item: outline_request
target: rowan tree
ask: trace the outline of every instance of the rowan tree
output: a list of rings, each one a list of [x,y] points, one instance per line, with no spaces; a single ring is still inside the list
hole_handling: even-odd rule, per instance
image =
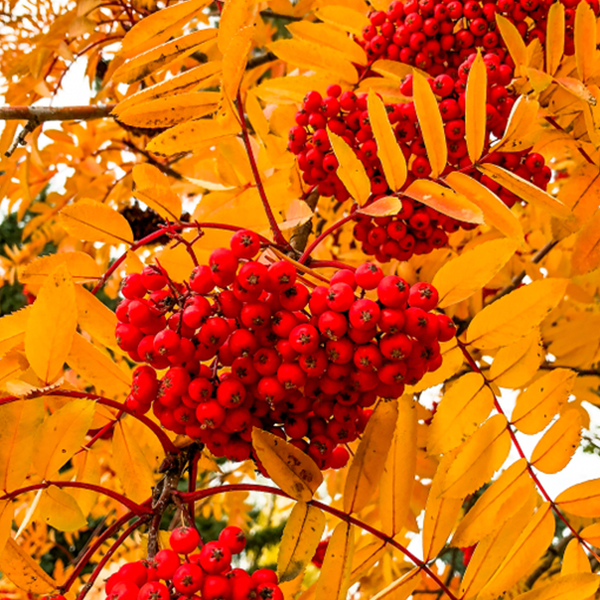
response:
[[[473,599],[572,600],[599,597],[600,479],[597,473],[553,496],[543,483],[570,473],[576,450],[599,454],[593,419],[600,401],[600,176],[598,0],[299,0],[86,0],[79,2],[2,0],[2,82],[0,304],[0,590],[10,598],[145,600]],[[74,105],[72,94],[90,88],[90,105]]]

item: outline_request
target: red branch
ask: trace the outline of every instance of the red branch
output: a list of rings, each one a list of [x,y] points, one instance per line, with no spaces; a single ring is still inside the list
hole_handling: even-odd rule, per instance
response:
[[[21,400],[25,400],[41,396],[49,396],[56,395],[66,397],[88,399],[103,405],[122,411],[143,423],[157,436],[162,446],[165,453],[171,453],[178,454],[180,451],[158,425],[143,415],[136,414],[123,404],[113,400],[94,394],[70,390],[55,389],[55,390],[41,392],[24,398],[13,396],[9,396],[0,398],[0,406],[2,405]]]
[[[240,93],[238,90],[237,99],[237,108],[240,120],[240,124],[242,129],[242,136],[257,188],[276,244],[289,248],[289,244],[285,239],[280,230],[273,213],[265,191],[251,146],[248,130],[246,125],[243,106]]]
[[[529,461],[526,456],[516,436],[504,411],[501,406],[489,381],[471,355],[463,342],[457,340],[458,345],[473,371],[479,374],[483,377],[486,386],[492,394],[494,399],[494,405],[499,414],[503,415],[507,421],[507,430],[516,449],[520,457],[526,461],[528,471],[530,476],[545,500],[549,502],[554,512],[577,539],[582,546],[584,546],[598,561],[600,559],[593,549],[579,534],[568,521],[543,486]]]
[[[310,256],[313,251],[324,239],[335,231],[340,228],[346,223],[356,218],[357,215],[355,213],[351,213],[351,214],[341,219],[332,225],[318,236],[304,251],[302,255],[297,261],[304,264]]]
[[[134,502],[123,495],[116,492],[105,487],[83,482],[55,481],[44,481],[43,483],[35,484],[15,490],[0,497],[0,500],[12,500],[22,494],[48,488],[52,486],[59,488],[73,488],[89,490],[109,497],[117,501],[129,509],[135,515],[151,514],[151,509],[146,505],[150,502],[148,501],[141,505]]]
[[[448,596],[452,600],[457,600],[456,596],[449,590],[447,586],[426,563],[418,558],[393,538],[387,535],[368,524],[356,518],[317,500],[312,500],[310,504],[348,523],[356,526],[368,532],[379,539],[399,550],[417,566],[425,572]],[[230,484],[197,491],[193,493],[177,493],[183,501],[198,500],[206,498],[216,494],[240,491],[253,491],[271,494],[294,500],[293,498],[278,488],[255,484]]]
[[[125,540],[138,528],[144,523],[148,521],[148,516],[144,515],[138,519],[129,527],[128,527],[114,543],[98,563],[85,585],[75,600],[83,600],[93,585],[98,576],[112,556]]]
[[[103,544],[134,516],[132,512],[128,512],[122,517],[116,521],[103,532],[89,547],[77,563],[73,571],[65,582],[59,588],[60,593],[64,593],[69,590],[77,578],[96,552],[98,551]]]

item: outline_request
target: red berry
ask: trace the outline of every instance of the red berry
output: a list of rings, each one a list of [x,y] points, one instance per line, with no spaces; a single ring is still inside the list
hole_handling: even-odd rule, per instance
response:
[[[230,565],[231,559],[231,552],[227,546],[220,542],[208,542],[201,550],[199,559],[199,563],[206,573],[213,574],[223,573]]]
[[[172,549],[179,554],[189,554],[196,550],[201,540],[200,536],[196,529],[191,527],[182,526],[175,529],[171,532],[169,541]]]

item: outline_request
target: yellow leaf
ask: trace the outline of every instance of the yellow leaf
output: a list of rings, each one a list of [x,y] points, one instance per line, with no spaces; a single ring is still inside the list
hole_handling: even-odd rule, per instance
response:
[[[483,377],[476,373],[467,373],[455,382],[446,391],[437,409],[429,428],[428,447],[428,454],[444,454],[458,446],[480,426],[489,415],[494,405],[494,399],[491,390],[485,386]]]
[[[218,117],[210,119],[202,119],[191,121],[175,126],[153,138],[146,146],[146,150],[159,155],[168,156],[184,152],[197,151],[207,146],[214,145],[215,141],[238,133],[240,129],[239,123],[233,118],[224,122]],[[145,198],[140,198],[145,202]]]
[[[318,7],[315,11],[316,16],[322,21],[326,23],[331,24],[343,30],[358,36],[362,35],[363,28],[371,23],[368,18],[364,13],[345,5],[327,5]]]
[[[581,230],[577,234],[573,248],[572,259],[572,271],[573,275],[582,275],[596,269],[600,266],[600,209],[587,221]]]
[[[315,43],[294,39],[289,40],[278,40],[271,43],[266,47],[279,58],[293,65],[306,69],[319,71],[340,79],[349,84],[356,84],[358,80],[358,73],[352,63],[341,54],[330,50],[323,52],[321,46]]]
[[[211,0],[189,0],[185,2],[180,2],[149,15],[138,21],[127,33],[121,42],[121,48],[118,56],[129,57],[138,54],[170,39],[176,31],[182,27],[200,11],[209,4]]]
[[[527,135],[536,124],[539,105],[537,101],[522,95],[516,101],[510,113],[505,132],[502,138],[495,144],[491,148],[492,151],[517,151],[530,146]]]
[[[443,359],[442,366],[434,372],[427,373],[416,385],[407,387],[407,391],[414,393],[419,392],[444,382],[448,380],[460,370],[464,362],[464,356],[461,349],[457,346],[456,337],[451,340],[440,344],[441,354]]]
[[[426,78],[415,70],[413,74],[413,98],[420,128],[427,152],[427,157],[432,168],[431,178],[437,178],[445,169],[447,161],[447,147],[443,123],[436,98]]]
[[[328,134],[332,147],[334,153],[339,163],[339,167],[337,171],[338,176],[346,188],[352,199],[362,206],[366,203],[371,193],[371,187],[370,180],[362,163],[356,156],[353,149],[339,136],[328,129]]]
[[[546,35],[546,71],[551,75],[555,74],[563,57],[565,37],[565,6],[560,2],[556,1],[551,6],[548,12]]]
[[[371,204],[365,206],[357,210],[358,213],[370,216],[377,217],[393,216],[399,213],[402,208],[402,202],[397,197],[391,196],[387,196],[377,200]]]
[[[0,359],[0,389],[5,389],[6,384],[19,377],[24,371],[28,369],[29,365],[28,361],[22,353],[12,350]]]
[[[597,67],[596,62],[596,38],[597,34],[596,25],[596,18],[592,8],[587,2],[578,4],[575,15],[574,34],[575,56],[579,78],[584,82],[588,80],[594,73]]]
[[[148,50],[128,60],[115,70],[111,80],[117,83],[134,83],[150,75],[154,72],[165,67],[175,60],[185,58],[207,43],[214,44],[217,34],[217,29],[202,29],[158,45],[154,45]]]
[[[487,84],[487,73],[485,64],[481,56],[480,52],[478,52],[469,72],[466,89],[465,122],[465,135],[469,157],[473,164],[481,157],[486,139],[486,106]]]
[[[521,508],[513,517],[508,519],[496,532],[489,535],[477,544],[461,583],[460,595],[467,599],[473,598],[489,580],[493,576],[522,531],[531,520],[536,503],[537,494],[533,493],[524,498],[524,504]]]
[[[131,385],[131,375],[123,371],[110,356],[98,349],[79,334],[75,334],[71,351],[67,359],[69,366],[86,381],[111,396],[116,396],[128,393]]]
[[[0,318],[0,356],[5,354],[24,341],[26,326],[30,313],[31,315],[32,305],[29,306],[4,316]]]
[[[222,62],[218,61],[212,61],[179,73],[171,78],[148,87],[126,97],[113,109],[112,113],[121,121],[121,115],[128,111],[132,107],[144,103],[149,104],[151,101],[175,95],[194,91],[202,87],[206,88],[215,83],[220,75],[222,68]],[[132,115],[136,113],[129,113]]]
[[[400,578],[394,581],[385,588],[373,596],[372,596],[370,600],[407,600],[414,591],[421,581],[421,572],[420,568],[416,567]]]
[[[513,255],[518,245],[516,241],[509,239],[498,239],[483,243],[444,264],[434,277],[432,284],[438,291],[440,300],[437,307],[442,309],[457,303],[469,297],[475,292],[481,289],[503,268]]]
[[[509,19],[498,13],[496,13],[496,22],[501,36],[516,66],[517,73],[520,66],[526,64],[527,50],[523,38],[514,24]]]
[[[105,450],[101,447],[93,446],[75,454],[73,458],[73,465],[76,471],[76,481],[99,485],[101,481],[101,464],[105,459]],[[72,488],[69,491],[70,495],[74,497],[84,515],[88,515],[96,503],[98,498],[98,492],[84,489]]]
[[[277,563],[277,571],[280,582],[291,581],[300,575],[314,555],[324,530],[326,521],[325,516],[321,510],[304,502],[298,502],[294,506],[285,526],[281,540]]]
[[[0,557],[0,571],[15,585],[20,589],[33,594],[49,594],[57,588],[57,584],[29,555],[29,553],[24,550],[12,539],[8,539],[4,551]]]
[[[193,118],[200,118],[215,111],[222,95],[218,92],[188,92],[147,101],[143,101],[121,111],[118,117],[119,121],[131,126],[149,128],[166,128],[187,121]]]
[[[55,486],[51,486],[43,490],[37,509],[38,514],[44,522],[60,531],[75,531],[84,527],[87,522],[75,498],[63,490]]]
[[[63,366],[69,353],[77,325],[77,311],[74,284],[66,266],[62,263],[53,272],[43,284],[35,301],[27,322],[25,334],[25,350],[27,359],[35,373],[42,381],[49,383],[62,373]]]
[[[600,547],[600,523],[596,523],[584,528],[580,533],[581,537],[592,545],[596,547]]]
[[[122,215],[104,204],[88,198],[67,206],[60,211],[62,225],[74,237],[81,240],[114,244],[124,243],[129,244],[133,242],[133,235],[130,225]]]
[[[547,426],[563,405],[567,401],[575,383],[576,372],[563,368],[556,368],[536,380],[523,392],[517,398],[516,404],[511,417],[511,422],[522,432],[531,435],[539,432]]]
[[[559,77],[554,80],[565,90],[578,99],[591,105],[595,106],[598,103],[596,98],[582,81],[576,78],[568,77]]]
[[[522,531],[517,540],[500,565],[494,575],[479,593],[478,600],[494,600],[510,588],[530,570],[544,553],[552,541],[555,529],[555,523],[550,503],[547,502],[540,506],[534,516]]]
[[[572,539],[568,544],[563,555],[561,570],[561,574],[562,576],[580,573],[591,573],[591,566],[589,560],[578,539]]]
[[[539,328],[535,328],[527,335],[514,343],[503,347],[498,351],[490,368],[489,378],[497,385],[501,387],[516,389],[528,383],[535,374],[543,361],[545,354],[541,341]]]
[[[514,600],[582,600],[593,597],[600,584],[600,575],[589,573],[574,573],[576,574],[563,575],[553,578],[552,582],[536,589],[519,595]]]
[[[482,211],[486,224],[496,227],[501,233],[522,243],[524,239],[523,230],[518,218],[504,203],[500,198],[476,180],[463,173],[455,171],[448,174],[445,178],[446,182],[458,193],[467,198]]]
[[[313,495],[324,479],[320,470],[311,458],[299,449],[282,439],[266,431],[254,427],[252,431],[252,444],[257,456],[272,479],[281,489],[297,500],[308,502],[312,499]]]
[[[350,574],[354,545],[354,537],[351,525],[345,522],[341,522],[336,526],[329,542],[317,586],[315,600],[345,600],[350,582]]]
[[[527,470],[527,460],[519,459],[499,476],[485,491],[477,500],[474,505],[460,522],[453,536],[452,545],[456,547],[467,547],[479,542],[502,527],[505,522],[519,512],[525,503],[537,490]]]
[[[387,182],[390,188],[396,192],[400,190],[406,181],[407,175],[407,167],[404,155],[397,141],[393,130],[388,118],[386,109],[382,100],[371,90],[368,95],[368,108],[369,120],[377,146],[377,155],[381,162],[383,171]]]
[[[31,465],[34,448],[40,445],[35,443],[39,438],[39,431],[44,419],[44,403],[42,398],[17,401],[0,407],[0,488],[6,492],[14,490],[20,487],[26,479]]]
[[[126,496],[139,503],[148,499],[151,495],[153,486],[155,482],[152,470],[136,438],[132,433],[128,423],[122,419],[116,423],[114,430],[112,448],[114,460],[114,468],[124,490]]]
[[[548,313],[556,307],[563,298],[568,284],[568,280],[557,278],[547,278],[519,288],[487,306],[475,316],[467,331],[467,342],[478,348],[485,349],[496,348],[507,345],[527,335],[544,320]]]
[[[70,460],[83,444],[91,423],[95,408],[95,403],[87,399],[71,399],[45,421],[40,432],[40,438],[44,440],[44,444],[36,444],[33,455],[33,464],[37,473],[42,479],[50,480],[56,476],[62,466]]]
[[[448,470],[443,485],[443,496],[457,498],[463,498],[467,495],[474,492],[491,478],[494,473],[502,466],[507,457],[511,447],[511,441],[506,420],[502,414],[491,416],[458,450],[456,458]]]
[[[544,211],[559,218],[567,218],[570,214],[569,209],[563,204],[555,198],[532,183],[522,178],[518,175],[497,165],[489,163],[485,163],[477,166],[478,170],[489,177],[494,181],[519,197],[523,200],[532,204]]]
[[[363,48],[346,34],[334,27],[324,23],[314,23],[307,21],[300,21],[286,25],[286,27],[295,38],[323,45],[324,51],[328,53],[332,50],[337,53],[340,53],[355,64],[362,65],[367,65],[367,57]]]
[[[14,514],[14,506],[12,500],[2,500],[0,503],[0,557],[6,545],[6,544],[11,537],[11,531]]]
[[[424,517],[422,534],[423,540],[423,555],[426,561],[438,555],[448,538],[454,527],[462,508],[463,498],[451,498],[441,495],[442,488],[448,469],[456,457],[456,451],[451,451],[440,460],[428,494]]]
[[[472,223],[484,223],[483,215],[480,209],[463,195],[455,192],[451,189],[443,186],[433,181],[426,179],[417,179],[411,183],[403,193],[407,196],[424,204],[446,215],[461,221]]]
[[[581,438],[582,418],[577,410],[567,410],[553,425],[538,442],[531,457],[531,463],[537,469],[548,474],[557,473],[566,467],[579,445]]]
[[[247,0],[228,0],[223,6],[219,22],[218,41],[218,45],[219,49],[224,56],[227,52],[230,45],[238,33],[243,29],[254,24],[257,13],[257,5]]]
[[[563,492],[556,498],[556,502],[562,510],[574,515],[582,517],[594,518],[600,516],[600,479],[595,479],[572,486]]]
[[[75,283],[85,283],[100,278],[101,274],[100,268],[91,256],[82,252],[63,252],[37,258],[26,266],[19,279],[21,283],[25,283],[29,286],[36,285],[42,285],[47,277],[61,264],[64,264]]]
[[[255,32],[255,26],[250,25],[238,31],[229,44],[223,58],[222,86],[223,94],[232,101],[235,98],[244,74],[249,54],[253,44],[252,40]]]
[[[361,577],[374,565],[379,561],[387,549],[386,543],[380,540],[375,540],[357,549],[354,553],[352,563],[352,568],[350,577],[351,583],[355,582]]]
[[[132,172],[135,185],[134,195],[147,204],[165,219],[173,221],[178,221],[181,215],[181,200],[171,189],[169,182],[168,177],[155,166],[146,163],[134,166]]]
[[[82,286],[75,286],[75,293],[78,315],[77,319],[80,326],[95,339],[102,344],[114,350],[118,350],[115,338],[115,329],[118,323],[115,313],[111,310],[94,295]]]
[[[382,475],[397,421],[398,415],[398,405],[397,400],[390,400],[380,399],[368,422],[352,461],[347,476],[343,496],[344,511],[348,513],[358,512],[366,506],[379,483]]]
[[[411,395],[406,395],[398,400],[398,416],[391,444],[380,483],[379,502],[382,531],[392,538],[401,531],[405,524],[415,479],[417,460],[417,409]]]
[[[416,69],[410,65],[390,60],[379,59],[374,62],[371,69],[384,77],[401,83],[407,75],[412,75]]]

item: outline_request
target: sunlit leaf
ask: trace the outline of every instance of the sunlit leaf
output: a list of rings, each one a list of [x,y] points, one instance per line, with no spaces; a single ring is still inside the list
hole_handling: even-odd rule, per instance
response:
[[[102,242],[111,244],[128,243],[133,243],[133,235],[130,225],[122,215],[105,204],[90,199],[86,199],[65,207],[60,213],[63,226],[73,236],[79,239],[96,242]]]
[[[371,193],[371,185],[370,180],[361,161],[357,158],[353,150],[346,142],[343,138],[328,130],[329,139],[334,153],[339,163],[339,167],[336,173],[346,188],[351,197],[362,207],[368,199]]]
[[[28,319],[25,334],[25,350],[28,361],[38,377],[44,382],[50,383],[59,375],[69,353],[76,330],[77,324],[77,311],[74,284],[65,264],[60,264],[47,279],[43,285],[34,304]]]
[[[600,516],[600,479],[595,479],[572,486],[557,496],[556,502],[561,509],[571,514],[583,517],[588,517],[595,518]]]
[[[437,101],[429,83],[420,73],[414,72],[413,79],[413,98],[421,132],[427,151],[427,156],[432,169],[431,177],[435,178],[439,176],[447,165],[447,149],[443,124]]]
[[[500,349],[495,356],[489,372],[489,377],[493,382],[502,387],[515,389],[528,383],[536,373],[544,358],[544,350],[541,342],[540,331],[536,328],[519,340]]]
[[[381,399],[378,403],[368,422],[352,461],[349,469],[344,490],[344,510],[348,513],[360,511],[366,506],[381,478],[391,443],[398,416],[398,404],[396,400]]]
[[[74,497],[65,491],[55,486],[51,486],[43,490],[37,509],[40,517],[49,525],[61,531],[75,531],[84,527],[87,522],[81,510]]]
[[[370,91],[368,97],[368,110],[370,123],[377,146],[377,155],[381,162],[384,174],[389,187],[394,191],[399,191],[406,181],[407,175],[407,169],[406,160],[402,151],[397,141],[393,130],[388,118],[385,106],[383,102],[374,92]]]
[[[252,433],[252,441],[253,447],[259,459],[275,483],[284,491],[300,501],[308,502],[312,499],[313,495],[323,480],[323,476],[319,468],[309,456],[288,442],[266,431],[254,427]]]
[[[496,348],[512,343],[528,334],[534,328],[541,323],[550,311],[556,307],[563,298],[568,284],[567,280],[556,278],[547,278],[522,287],[515,290],[485,308],[475,316],[467,331],[467,342],[478,348]]]
[[[335,528],[328,545],[317,586],[315,600],[345,600],[350,582],[351,563],[354,549],[354,534],[351,525],[345,522],[340,522]]]
[[[575,12],[574,35],[573,39],[575,48],[575,55],[578,73],[581,80],[585,82],[597,70],[596,61],[596,38],[597,34],[596,25],[596,19],[593,8],[586,2],[578,4]]]
[[[444,264],[434,277],[432,284],[438,291],[440,299],[438,305],[440,309],[464,300],[483,287],[500,271],[516,251],[518,245],[516,241],[508,239],[500,239],[483,243]]]
[[[523,392],[518,397],[510,420],[522,433],[533,434],[538,433],[548,425],[561,407],[568,399],[574,385],[577,374],[573,370],[562,368],[557,368],[545,374],[535,381]]]
[[[314,554],[321,539],[325,526],[325,515],[321,510],[302,502],[298,502],[294,506],[284,529],[279,550],[277,565],[277,570],[280,582],[291,581],[301,574]]]
[[[526,57],[527,53],[525,44],[521,35],[513,22],[499,13],[496,13],[496,22],[501,36],[508,49],[511,57],[517,68],[522,65],[526,65]]]
[[[171,189],[169,182],[168,177],[156,167],[147,163],[134,166],[132,171],[135,184],[134,194],[156,211],[160,215],[167,220],[177,221],[181,215],[181,199]]]
[[[20,589],[35,594],[47,594],[56,589],[58,584],[34,561],[24,549],[12,539],[8,539],[4,551],[0,556],[0,569],[5,576]]]
[[[37,258],[26,266],[20,276],[20,281],[30,286],[43,284],[46,278],[61,264],[65,265],[69,274],[75,283],[82,283],[91,281],[97,279],[102,275],[99,266],[90,255],[82,252],[63,252]]]
[[[562,59],[564,51],[565,35],[565,7],[561,2],[557,1],[550,6],[548,13],[546,35],[546,71],[551,75],[555,74]]]
[[[466,94],[465,123],[465,136],[469,157],[474,164],[481,157],[486,139],[486,107],[487,75],[486,66],[479,52],[477,55],[470,69],[467,81]]]
[[[365,206],[358,209],[357,212],[364,215],[375,217],[383,217],[396,215],[402,210],[402,202],[394,196],[387,196],[377,200],[371,204]]]

